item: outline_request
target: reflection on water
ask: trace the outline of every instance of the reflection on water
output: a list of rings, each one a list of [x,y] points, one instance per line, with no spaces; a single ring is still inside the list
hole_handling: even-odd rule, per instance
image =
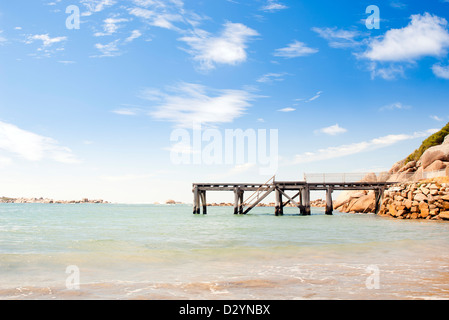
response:
[[[249,216],[234,216],[230,207],[211,207],[207,216],[191,215],[191,206],[107,205],[0,205],[0,298],[7,299],[279,299],[449,299],[449,223],[434,221],[402,221],[369,215],[336,214],[332,216],[323,215],[322,209],[314,209],[312,216],[298,216],[294,208],[286,208],[286,216],[274,217],[271,208],[256,208]],[[80,290],[67,290],[65,285],[68,275],[65,271],[68,265],[76,265],[80,271]],[[378,288],[370,288],[369,284],[376,280]]]

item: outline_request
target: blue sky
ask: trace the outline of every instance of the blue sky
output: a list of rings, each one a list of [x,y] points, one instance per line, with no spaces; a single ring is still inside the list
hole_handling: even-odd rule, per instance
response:
[[[279,180],[299,180],[305,172],[363,172],[388,170],[393,163],[407,156],[429,135],[449,122],[449,2],[441,0],[423,1],[343,1],[231,0],[198,1],[178,0],[41,0],[15,0],[0,3],[0,196],[50,197],[58,199],[100,198],[120,202],[161,202],[170,198],[186,202],[191,201],[191,183],[205,181],[259,182],[267,180],[271,174],[261,174],[256,164],[174,164],[170,156],[175,144],[169,139],[174,130],[184,128],[193,120],[224,134],[226,129],[277,130],[279,163],[274,173]],[[367,29],[366,19],[371,15],[365,11],[370,4],[379,7],[379,29]],[[75,11],[65,12],[70,5],[79,8],[80,28],[68,29],[66,22]],[[231,195],[218,200],[230,201]]]

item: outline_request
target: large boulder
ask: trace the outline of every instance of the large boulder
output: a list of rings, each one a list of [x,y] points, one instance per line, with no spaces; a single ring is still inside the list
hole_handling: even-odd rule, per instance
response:
[[[449,143],[445,143],[437,146],[432,147],[426,150],[420,158],[423,169],[425,169],[433,163],[438,160],[445,162],[449,161]]]
[[[333,201],[333,205],[336,210],[345,205],[350,204],[351,200],[359,198],[366,195],[367,192],[362,190],[363,191],[342,191],[335,201]]]
[[[428,172],[431,171],[435,171],[444,170],[449,164],[449,162],[444,162],[440,160],[436,160],[431,164],[426,167],[424,171]]]
[[[395,163],[392,167],[389,172],[391,174],[397,173],[404,165],[405,161],[405,159],[403,160],[401,160]]]
[[[369,192],[368,194],[363,196],[359,198],[353,203],[349,206],[347,210],[351,212],[355,212],[364,213],[374,212],[374,208],[375,198],[374,192]]]

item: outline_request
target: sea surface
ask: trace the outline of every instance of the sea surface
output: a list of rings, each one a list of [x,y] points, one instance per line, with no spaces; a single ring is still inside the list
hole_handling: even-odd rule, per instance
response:
[[[312,208],[312,216],[299,216],[296,208],[285,208],[284,216],[274,217],[274,208],[264,207],[256,208],[246,216],[234,215],[232,207],[208,207],[208,215],[193,215],[190,205],[63,204],[0,204],[0,299],[266,299],[284,300],[301,299],[449,299],[449,222],[392,219],[369,214],[350,214],[335,212],[333,216],[325,216],[322,208]]]

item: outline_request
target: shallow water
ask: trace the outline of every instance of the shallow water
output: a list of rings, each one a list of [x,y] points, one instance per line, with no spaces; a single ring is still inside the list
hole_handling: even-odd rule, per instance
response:
[[[207,216],[191,214],[191,206],[88,204],[0,204],[0,299],[7,299],[444,299],[449,299],[449,223],[438,221],[398,220],[375,216],[337,213],[327,217],[321,208],[313,208],[312,216],[298,216],[296,208],[286,208],[284,217],[274,217],[272,208],[256,208],[247,216],[235,216],[231,207],[209,207]],[[79,289],[76,281],[79,270]]]

